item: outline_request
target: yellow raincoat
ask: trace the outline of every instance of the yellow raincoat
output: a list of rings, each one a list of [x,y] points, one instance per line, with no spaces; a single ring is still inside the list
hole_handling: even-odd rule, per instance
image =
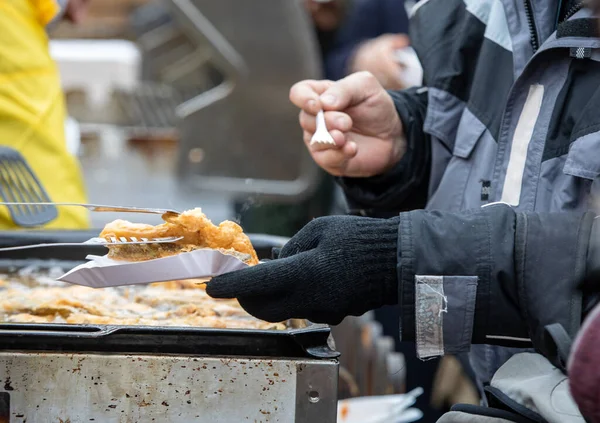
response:
[[[86,197],[83,180],[77,159],[71,155],[67,149],[65,130],[66,109],[57,67],[50,55],[45,27],[60,10],[55,0],[0,0],[0,144],[14,148],[23,155],[39,178],[53,202],[86,202]],[[58,217],[44,227],[48,229],[86,229],[89,224],[88,212],[84,209],[69,207],[60,207]],[[0,206],[0,229],[17,229],[6,208]]]

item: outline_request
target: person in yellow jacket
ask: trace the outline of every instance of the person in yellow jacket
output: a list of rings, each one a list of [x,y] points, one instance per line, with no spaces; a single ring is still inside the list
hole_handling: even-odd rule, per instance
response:
[[[59,16],[76,17],[84,0],[59,1],[55,0],[0,0],[0,145],[12,147],[22,154],[38,177],[53,202],[86,202],[85,188],[78,160],[68,151],[65,133],[66,108],[57,66],[50,56],[48,36],[46,30],[47,25]],[[45,225],[44,229],[83,229],[89,227],[89,217],[86,209],[74,207],[58,207],[58,218]],[[6,207],[0,207],[0,229],[18,229],[12,220]]]

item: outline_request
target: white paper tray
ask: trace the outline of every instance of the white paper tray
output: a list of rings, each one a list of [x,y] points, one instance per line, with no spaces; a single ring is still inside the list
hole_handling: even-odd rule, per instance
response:
[[[95,288],[111,287],[190,279],[206,279],[248,267],[249,266],[234,256],[224,254],[216,250],[206,249],[200,249],[174,256],[139,262],[128,262],[112,260],[105,256],[87,256],[89,262],[76,267],[57,279],[64,282]]]

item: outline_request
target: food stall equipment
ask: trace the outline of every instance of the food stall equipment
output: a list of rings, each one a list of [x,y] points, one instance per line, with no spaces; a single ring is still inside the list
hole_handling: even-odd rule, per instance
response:
[[[180,121],[181,138],[177,170],[182,183],[197,189],[214,190],[240,196],[253,195],[276,200],[294,202],[307,197],[314,191],[319,181],[319,174],[303,144],[298,126],[298,109],[288,100],[290,87],[300,80],[321,77],[320,55],[311,22],[302,0],[258,0],[247,2],[232,0],[169,0],[169,4],[175,22],[196,46],[211,46],[210,62],[224,78],[217,86],[192,98],[178,106],[176,111]]]
[[[141,52],[142,77],[132,89],[130,85],[114,84],[108,109],[101,112],[87,109],[84,92],[73,92],[68,95],[69,111],[79,120],[83,141],[79,152],[90,202],[119,202],[142,206],[157,204],[152,193],[161,192],[161,202],[183,210],[200,204],[213,220],[234,219],[236,212],[231,210],[232,197],[241,197],[251,205],[271,202],[298,202],[312,193],[322,178],[303,145],[297,119],[299,111],[288,101],[289,88],[299,80],[321,77],[320,53],[312,25],[301,0],[258,0],[251,2],[228,0],[196,2],[166,0],[159,6],[141,1],[147,13],[132,17],[136,44]],[[108,222],[95,215],[93,225],[100,226]]]
[[[328,326],[309,324],[305,327],[280,331],[95,325],[36,324],[0,323],[0,422],[45,422],[193,422],[335,422],[337,405],[338,353],[334,350]],[[98,246],[74,247],[12,251],[0,254],[0,268],[4,272],[27,268],[71,267],[83,261],[87,254],[103,254],[105,250]],[[53,242],[79,242],[95,235],[89,231],[0,233],[0,246]],[[269,256],[271,247],[279,245],[285,240],[253,235],[252,240],[260,256]]]

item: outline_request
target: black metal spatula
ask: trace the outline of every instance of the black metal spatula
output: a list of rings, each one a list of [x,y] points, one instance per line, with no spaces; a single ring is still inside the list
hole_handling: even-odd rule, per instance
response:
[[[0,196],[4,202],[35,203],[51,203],[51,199],[27,162],[19,152],[9,147],[0,146]],[[28,205],[22,204],[7,206],[13,221],[17,225],[23,227],[34,227],[41,226],[55,219],[58,215],[58,209],[53,205]]]

